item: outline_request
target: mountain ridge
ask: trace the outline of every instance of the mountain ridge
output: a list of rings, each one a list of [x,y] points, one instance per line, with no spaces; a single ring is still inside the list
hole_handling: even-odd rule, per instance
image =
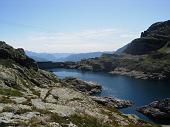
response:
[[[149,54],[159,50],[160,49],[168,43],[170,42],[170,20],[169,20],[162,22],[158,22],[153,24],[145,31],[141,33],[141,37],[134,40],[128,45],[124,52],[125,53],[135,55],[140,55]]]
[[[47,61],[59,62],[70,61],[75,61],[73,62],[79,61],[85,59],[99,57],[104,53],[113,53],[111,52],[106,52],[108,51],[102,52],[97,52],[81,53],[39,53],[28,51],[26,51],[26,54],[30,57],[34,59],[38,62]]]

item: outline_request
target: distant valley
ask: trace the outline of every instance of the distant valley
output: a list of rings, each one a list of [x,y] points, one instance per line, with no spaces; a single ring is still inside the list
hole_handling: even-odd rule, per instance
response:
[[[32,58],[36,61],[38,62],[47,61],[58,62],[73,61],[75,62],[80,61],[84,59],[95,58],[95,57],[99,57],[103,54],[105,53],[110,54],[114,53],[112,52],[107,51],[105,52],[97,52],[81,53],[40,53],[29,51],[25,51],[28,56]]]

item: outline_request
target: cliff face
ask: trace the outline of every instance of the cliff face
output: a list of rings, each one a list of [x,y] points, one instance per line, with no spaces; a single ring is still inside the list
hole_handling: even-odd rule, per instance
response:
[[[160,49],[168,43],[170,42],[170,20],[163,22],[159,22],[155,23],[152,25],[145,31],[141,33],[141,37],[132,41],[127,47],[125,51],[124,52],[129,54],[136,55],[140,55],[147,54],[151,53]]]
[[[106,106],[99,104],[95,101],[87,94],[80,92],[76,89],[75,90],[71,84],[71,88],[68,81],[61,80],[52,73],[39,69],[35,61],[26,56],[23,49],[15,49],[8,45],[4,42],[0,42],[0,126],[21,126],[26,127],[30,126],[37,127],[41,126],[58,127],[66,126],[71,127],[102,127],[125,126],[130,127],[135,126],[154,126],[142,121],[131,115],[125,115],[116,110],[114,107],[110,108]]]

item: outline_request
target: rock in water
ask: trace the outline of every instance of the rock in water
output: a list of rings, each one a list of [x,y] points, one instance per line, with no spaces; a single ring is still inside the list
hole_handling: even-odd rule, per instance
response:
[[[63,80],[67,83],[69,83],[69,85],[79,91],[87,93],[91,95],[99,93],[102,91],[102,86],[96,83],[92,82],[84,81],[78,78],[72,77],[67,77]]]
[[[119,108],[124,108],[129,107],[133,105],[133,102],[128,100],[124,100],[111,97],[102,97],[92,96],[91,98],[99,104],[110,107],[118,108],[121,109]]]
[[[170,120],[170,98],[167,98],[159,101],[155,101],[151,103],[148,105],[143,106],[137,109],[137,111],[138,111],[143,114],[147,116],[151,117],[155,119],[164,119],[168,120],[166,119]]]

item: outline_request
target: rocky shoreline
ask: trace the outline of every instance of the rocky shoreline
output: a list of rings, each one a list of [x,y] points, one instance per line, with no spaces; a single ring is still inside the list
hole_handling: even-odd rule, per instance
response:
[[[82,64],[81,62],[38,62],[38,66],[43,69],[61,68],[68,69],[76,69],[84,72],[88,71],[93,72],[104,72],[115,75],[122,75],[135,78],[137,79],[148,80],[168,80],[169,78],[169,76],[162,72],[148,72],[136,70],[127,69],[126,67],[116,67],[112,70],[105,70],[102,68],[95,68],[93,67],[94,65]],[[99,65],[95,65],[96,66],[101,66]]]
[[[158,120],[162,119],[170,121],[170,98],[167,98],[162,100],[156,101],[155,101],[149,104],[138,108],[137,111],[147,116],[157,120],[160,119]]]
[[[99,104],[101,104],[101,105],[113,108],[113,107],[119,109],[126,108],[132,106],[134,103],[132,101],[119,99],[118,98],[108,97],[103,97],[91,96],[92,100],[93,100]]]
[[[109,73],[114,75],[114,74],[118,75],[122,75],[135,78],[137,79],[148,80],[162,80],[166,79],[166,76],[161,73],[148,73],[140,71],[134,71],[136,70],[130,71],[128,69],[124,68],[117,68],[113,71],[109,72]]]
[[[98,94],[102,92],[102,86],[96,83],[89,81],[84,81],[78,78],[72,77],[67,77],[63,79],[64,82],[69,83],[69,87],[70,86],[74,89],[87,94],[92,95],[94,96],[91,96],[92,100],[93,100],[99,104],[101,104],[101,105],[113,108],[121,109],[122,108],[126,108],[132,106],[134,103],[132,101],[128,100],[124,100],[116,98],[110,97],[106,97],[96,96],[94,95]]]

